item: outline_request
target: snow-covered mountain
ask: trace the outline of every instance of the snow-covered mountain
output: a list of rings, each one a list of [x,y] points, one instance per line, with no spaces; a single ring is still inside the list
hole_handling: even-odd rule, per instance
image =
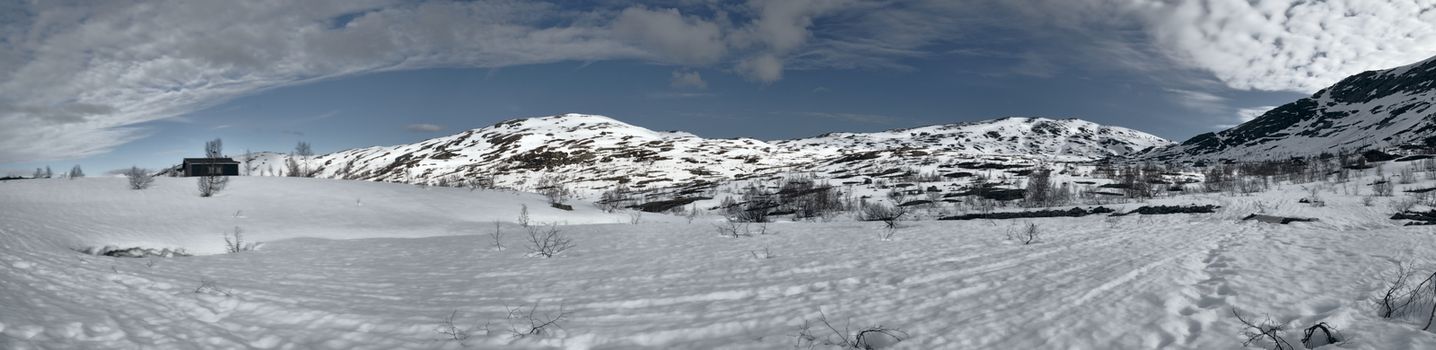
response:
[[[905,148],[941,149],[976,155],[1018,155],[1068,157],[1088,160],[1125,155],[1172,143],[1164,139],[1132,129],[1102,125],[1078,119],[1055,120],[1043,118],[1010,118],[955,124],[937,125],[872,133],[831,133],[816,137],[776,142],[794,153],[817,149],[829,153],[855,149],[866,150]]]
[[[1347,78],[1310,96],[1276,108],[1250,121],[1223,131],[1198,135],[1178,145],[1153,152],[1146,157],[1159,160],[1206,159],[1256,160],[1316,155],[1325,152],[1350,151],[1417,144],[1436,144],[1436,89],[1436,57],[1421,62],[1393,69],[1364,72]]]
[[[957,164],[985,157],[1018,158],[1032,161],[1085,161],[1130,154],[1171,143],[1161,138],[1125,128],[1104,126],[1076,119],[1012,118],[866,133],[835,133],[809,138],[768,142],[754,139],[707,139],[685,132],[658,132],[598,115],[566,114],[553,116],[510,120],[487,127],[407,145],[355,149],[301,159],[300,163],[320,177],[415,183],[441,183],[453,180],[486,179],[501,187],[531,189],[542,176],[558,177],[578,190],[598,190],[621,184],[636,188],[658,188],[693,182],[715,182],[785,172],[839,173],[845,170],[873,168],[877,171],[910,165]],[[288,155],[270,153],[257,156],[248,166],[252,175],[283,175]]]

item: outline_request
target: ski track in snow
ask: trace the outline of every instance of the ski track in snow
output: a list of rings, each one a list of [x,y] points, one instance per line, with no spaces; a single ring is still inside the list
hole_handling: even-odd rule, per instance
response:
[[[1035,219],[1044,236],[1031,246],[1004,238],[1029,221],[906,221],[892,242],[876,240],[880,222],[769,223],[775,234],[736,239],[719,236],[706,217],[691,224],[654,214],[643,224],[590,224],[559,226],[573,237],[578,247],[553,259],[526,258],[521,227],[504,223],[506,250],[495,250],[487,236],[493,221],[509,219],[509,212],[428,223],[425,227],[447,234],[424,236],[412,228],[375,227],[370,230],[402,230],[396,239],[360,230],[361,239],[271,238],[260,251],[156,260],[91,256],[70,250],[74,238],[103,237],[107,229],[127,231],[148,223],[105,214],[107,210],[66,201],[52,206],[34,196],[52,194],[0,186],[7,208],[0,216],[0,323],[0,349],[79,348],[429,349],[433,348],[792,349],[796,327],[823,314],[839,329],[882,324],[911,334],[901,349],[1201,349],[1238,347],[1241,341],[1232,311],[1302,327],[1325,320],[1353,337],[1344,347],[1426,349],[1436,345],[1430,333],[1372,316],[1369,300],[1394,261],[1425,263],[1435,250],[1430,228],[1376,225],[1383,209],[1361,207],[1355,198],[1330,198],[1327,209],[1283,204],[1278,211],[1326,217],[1322,222],[1279,225],[1235,221],[1261,203],[1294,203],[1293,190],[1252,197],[1215,198],[1226,208],[1215,214]],[[510,308],[535,305],[542,316],[562,309],[571,313],[551,334],[520,339],[507,335],[517,321],[508,318]],[[445,339],[437,330],[449,315],[472,336],[462,343]],[[264,237],[266,210],[246,210],[255,237]],[[296,231],[321,230],[341,215],[297,224]],[[574,214],[596,223],[614,220],[584,208]],[[441,210],[455,203],[441,202],[414,210]],[[252,186],[281,186],[285,179],[268,179]],[[768,249],[776,258],[755,258],[752,252]],[[366,200],[365,210],[386,205],[381,200]],[[213,280],[214,287],[197,291],[202,279]],[[1301,334],[1294,327],[1286,335],[1294,344]],[[19,199],[29,200],[33,208],[14,207]],[[337,238],[343,235],[321,232],[314,236]],[[353,188],[355,196],[375,189]],[[217,227],[207,240],[219,241]],[[394,207],[406,207],[400,194]],[[1212,199],[1196,195],[1182,201]]]

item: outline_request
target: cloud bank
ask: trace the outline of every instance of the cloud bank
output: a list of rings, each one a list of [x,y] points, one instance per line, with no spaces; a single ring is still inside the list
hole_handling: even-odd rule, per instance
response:
[[[1227,86],[1240,89],[1312,91],[1356,72],[1411,63],[1436,54],[1436,15],[1431,0],[1330,1],[1214,0],[1174,1],[1140,0],[1040,0],[1031,2],[924,0],[897,2],[849,0],[800,0],[731,2],[689,1],[634,5],[600,2],[578,9],[534,1],[481,0],[464,2],[379,0],[249,1],[193,0],[118,1],[98,2],[27,2],[0,4],[0,163],[77,158],[99,154],[147,135],[143,123],[176,117],[238,97],[277,87],[374,72],[437,67],[498,67],[569,61],[636,60],[671,66],[694,75],[675,76],[671,86],[704,87],[694,68],[703,68],[735,74],[763,85],[781,80],[785,71],[831,69],[914,69],[911,61],[943,57],[937,48],[960,40],[977,27],[1089,26],[1115,18],[1132,23],[1140,36],[1092,42],[1092,52],[1111,53],[1113,60],[1150,70],[1172,63],[1209,72]],[[1149,57],[1132,47],[1151,48],[1164,57]],[[992,20],[990,14],[1015,17],[1010,21]]]

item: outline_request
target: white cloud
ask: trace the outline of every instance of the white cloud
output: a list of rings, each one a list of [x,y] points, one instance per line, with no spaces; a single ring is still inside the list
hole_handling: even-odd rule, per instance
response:
[[[892,124],[907,121],[906,118],[883,115],[854,113],[818,112],[805,112],[799,114],[804,116],[842,121],[848,122],[870,124]]]
[[[673,71],[669,86],[676,88],[685,88],[706,89],[708,84],[704,81],[699,73],[695,71]]]
[[[1277,106],[1260,106],[1256,107],[1237,108],[1235,117],[1233,121],[1225,124],[1221,124],[1217,125],[1217,128],[1226,129],[1234,127],[1252,120],[1273,109],[1277,108]]]
[[[1237,116],[1241,123],[1244,123],[1252,120],[1273,109],[1277,108],[1279,106],[1262,106],[1258,107],[1242,108],[1237,110]]]
[[[944,32],[925,33],[944,16],[923,2],[911,4],[858,2],[854,0],[753,1],[747,4],[665,3],[680,9],[604,4],[582,10],[565,9],[546,3],[499,0],[414,2],[398,0],[316,0],[297,3],[206,0],[157,0],[128,2],[36,2],[6,6],[0,18],[0,84],[0,163],[77,158],[98,154],[147,135],[137,124],[176,117],[241,96],[277,87],[372,72],[437,67],[491,68],[552,62],[632,59],[690,67],[721,66],[763,83],[779,80],[784,69],[899,67],[894,60],[919,54],[917,48],[943,36]],[[829,35],[813,35],[820,22],[832,29]],[[828,17],[842,17],[841,21],[821,22]]]
[[[618,38],[636,46],[647,48],[657,54],[656,60],[689,65],[704,65],[716,62],[725,54],[727,49],[718,25],[709,21],[690,16],[684,16],[677,9],[653,10],[641,7],[634,7],[623,10],[613,24],[612,29]]]
[[[1243,89],[1313,92],[1330,85],[1347,76],[1368,70],[1392,68],[1420,61],[1436,54],[1436,2],[1425,0],[1340,0],[1314,1],[1260,0],[1200,0],[1184,1],[1128,0],[1130,8],[1144,18],[1153,39],[1167,55],[1188,66],[1207,70],[1232,88]]]
[[[1226,106],[1227,99],[1223,97],[1207,92],[1186,89],[1168,88],[1167,91],[1173,102],[1193,110],[1210,113],[1220,112],[1229,108]]]
[[[415,124],[409,124],[404,127],[406,130],[414,132],[436,132],[440,131],[444,129],[444,127],[440,125],[427,123],[417,123]]]
[[[783,61],[773,54],[761,54],[744,60],[738,63],[736,70],[742,75],[750,79],[766,83],[770,83],[781,79],[783,68]]]
[[[600,3],[578,11],[544,3],[502,0],[416,3],[402,0],[315,0],[296,3],[207,0],[155,0],[69,3],[45,1],[0,5],[0,159],[0,163],[75,158],[98,154],[147,135],[140,123],[173,118],[240,96],[282,86],[373,72],[434,67],[497,67],[566,61],[637,60],[689,68],[717,67],[766,84],[782,79],[785,71],[836,68],[912,69],[902,60],[932,56],[932,45],[962,39],[966,29],[977,27],[1064,29],[1093,26],[1137,34],[1144,42],[1093,37],[1086,54],[1146,72],[1171,70],[1165,59],[1210,72],[1228,86],[1243,89],[1314,91],[1352,73],[1416,62],[1436,53],[1436,13],[1430,0],[1339,0],[1294,2],[1270,0],[1041,0],[1010,2],[932,0],[883,2],[851,0],[750,1],[746,3],[670,2],[655,6]],[[1065,71],[1064,60],[1045,60],[1057,55],[1042,52],[1020,68],[1036,77]],[[1187,97],[1191,107],[1198,108],[1204,99]]]

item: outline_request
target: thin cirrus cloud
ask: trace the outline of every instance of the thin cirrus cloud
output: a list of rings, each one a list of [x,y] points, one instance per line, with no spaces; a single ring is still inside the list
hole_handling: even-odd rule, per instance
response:
[[[428,123],[416,123],[414,124],[409,124],[404,127],[404,129],[409,131],[416,132],[436,132],[441,131],[445,128],[440,125]]]
[[[1152,46],[1163,56],[1149,59],[1207,71],[1229,87],[1240,89],[1313,91],[1355,72],[1412,63],[1436,53],[1436,13],[1429,2],[1416,0],[1311,2],[1212,0],[1174,2],[1151,0],[1042,0],[1027,2],[924,0],[904,2],[814,0],[596,5],[575,10],[554,3],[484,0],[460,2],[391,0],[268,2],[142,0],[118,2],[33,2],[0,6],[0,85],[0,163],[78,158],[100,154],[150,134],[140,123],[173,118],[241,96],[288,85],[375,72],[440,67],[489,68],[568,61],[636,60],[674,66],[694,76],[675,76],[671,86],[696,89],[708,85],[692,69],[707,68],[736,75],[759,84],[774,84],[792,70],[857,69],[914,70],[911,60],[940,58],[940,48],[984,27],[1022,27],[1047,22],[1080,27],[1094,25],[1092,18],[1124,18],[1144,33],[1134,45]],[[1021,17],[1007,22],[983,20],[988,12]],[[1056,66],[1041,66],[1040,74],[1060,74]]]

